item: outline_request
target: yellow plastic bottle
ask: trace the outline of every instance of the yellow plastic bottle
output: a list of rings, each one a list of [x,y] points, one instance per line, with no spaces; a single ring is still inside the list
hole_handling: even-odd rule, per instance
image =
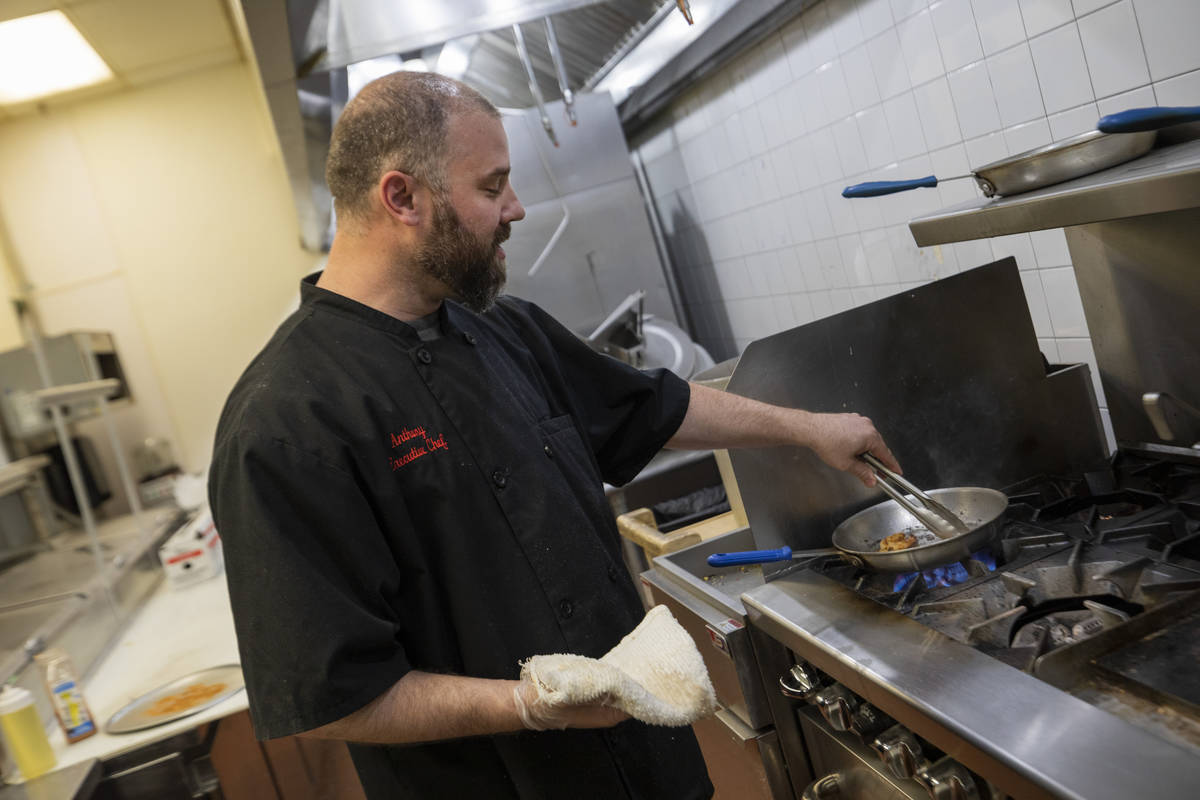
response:
[[[56,765],[56,759],[38,715],[31,692],[19,687],[9,686],[0,691],[0,728],[3,732],[10,753],[25,780],[30,780],[44,774]]]

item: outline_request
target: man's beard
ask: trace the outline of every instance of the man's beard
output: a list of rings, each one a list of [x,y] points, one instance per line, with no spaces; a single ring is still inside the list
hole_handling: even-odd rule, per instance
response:
[[[500,226],[492,239],[485,241],[466,230],[452,206],[442,198],[436,198],[434,205],[433,232],[417,255],[417,265],[427,274],[438,279],[451,289],[453,298],[479,314],[489,309],[505,283],[506,274],[505,265],[496,251],[500,244],[509,238],[512,226],[507,222]]]

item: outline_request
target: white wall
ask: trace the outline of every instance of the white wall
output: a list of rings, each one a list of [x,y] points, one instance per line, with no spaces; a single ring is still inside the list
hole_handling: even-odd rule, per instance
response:
[[[737,354],[751,341],[1005,256],[1016,256],[1040,345],[1050,361],[1089,362],[1096,377],[1095,358],[1063,232],[1056,230],[918,249],[905,224],[909,218],[980,195],[971,179],[877,199],[843,200],[842,187],[865,180],[960,175],[991,161],[1094,128],[1098,116],[1133,106],[1200,104],[1200,1],[1188,0],[823,0],[675,102],[649,130],[632,143],[645,161],[697,338],[720,359]]]
[[[314,268],[318,257],[302,250],[282,158],[252,69],[246,63],[230,63],[167,81],[0,122],[0,211],[16,258],[34,286],[33,297],[48,335],[79,328],[113,331],[136,402],[115,415],[128,451],[146,435],[169,438],[184,469],[199,470],[207,466],[218,413],[234,380],[279,323],[304,274]],[[104,431],[89,424],[113,487],[119,490]],[[0,317],[0,347],[18,346],[10,319]]]

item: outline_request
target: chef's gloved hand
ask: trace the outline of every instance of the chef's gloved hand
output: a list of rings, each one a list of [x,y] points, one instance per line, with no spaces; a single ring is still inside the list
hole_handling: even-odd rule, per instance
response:
[[[620,709],[600,704],[588,704],[584,705],[556,703],[541,695],[532,678],[524,674],[513,692],[516,709],[526,729],[541,731],[550,729],[583,728],[604,728],[613,726],[631,717]]]

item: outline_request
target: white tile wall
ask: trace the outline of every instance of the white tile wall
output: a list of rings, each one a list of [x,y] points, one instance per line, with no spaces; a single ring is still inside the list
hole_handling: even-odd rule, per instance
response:
[[[1019,7],[1018,0],[971,0],[979,34],[985,54],[991,54],[1008,48],[1026,39],[1026,33]]]
[[[1093,100],[1094,96],[1078,28],[1075,24],[1071,23],[1032,39],[1030,45],[1044,106],[1047,113],[1053,113],[1077,106]]]
[[[677,100],[639,140],[632,143],[646,162],[653,193],[663,215],[679,280],[685,287],[697,338],[719,358],[733,356],[754,339],[1010,255],[1016,259],[1040,347],[1051,361],[1096,363],[1063,231],[1045,231],[917,249],[905,223],[911,218],[979,195],[973,180],[944,181],[936,188],[853,202],[839,196],[843,186],[865,180],[957,175],[1011,154],[1092,129],[1099,115],[1135,106],[1200,104],[1200,0],[824,0]]]
[[[1078,26],[1094,91],[1097,97],[1105,97],[1123,92],[1149,83],[1149,71],[1138,30],[1131,0],[1122,1],[1080,19]]]

